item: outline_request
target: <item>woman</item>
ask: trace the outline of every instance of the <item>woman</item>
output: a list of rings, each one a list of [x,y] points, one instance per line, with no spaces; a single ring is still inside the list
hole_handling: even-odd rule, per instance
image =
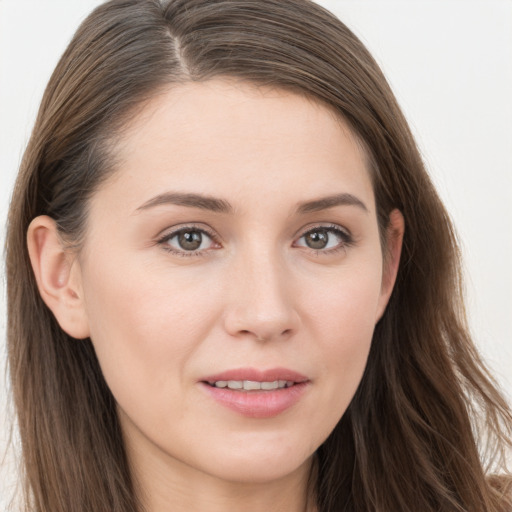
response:
[[[285,510],[290,511],[498,511],[510,509],[510,480],[501,464],[512,426],[510,410],[491,382],[467,332],[461,301],[457,247],[449,219],[429,180],[406,123],[378,66],[355,36],[331,14],[308,1],[113,0],[96,9],[80,27],[51,78],[18,177],[10,211],[7,245],[9,362],[23,448],[28,508],[35,511]]]

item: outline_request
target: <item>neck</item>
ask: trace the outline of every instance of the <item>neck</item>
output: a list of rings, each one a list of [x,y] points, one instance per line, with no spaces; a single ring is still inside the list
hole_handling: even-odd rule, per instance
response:
[[[146,475],[150,478],[139,478],[140,491],[145,512],[238,512],[242,510],[246,512],[314,512],[314,507],[308,502],[307,489],[307,479],[300,475],[292,475],[279,481],[263,482],[259,484],[234,482],[220,482],[207,474],[200,478],[196,475],[193,479],[188,480],[184,471],[183,476],[163,479],[161,475]]]

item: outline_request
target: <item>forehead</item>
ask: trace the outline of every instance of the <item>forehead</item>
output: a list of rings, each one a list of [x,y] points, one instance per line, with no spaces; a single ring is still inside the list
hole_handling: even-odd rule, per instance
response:
[[[136,116],[124,127],[122,140],[127,138],[144,136],[146,129],[156,128],[157,123],[166,123],[163,135],[173,129],[179,129],[182,135],[188,132],[196,133],[211,128],[214,124],[215,134],[219,136],[228,136],[241,127],[248,133],[252,127],[252,135],[281,141],[288,134],[292,136],[316,123],[323,121],[323,126],[331,125],[357,142],[357,138],[341,115],[333,107],[322,101],[306,94],[269,86],[263,86],[226,77],[197,82],[187,82],[162,88],[136,112]]]
[[[311,197],[325,195],[341,180],[340,187],[355,189],[361,194],[373,196],[365,154],[356,137],[343,120],[332,108],[303,95],[269,87],[259,87],[233,80],[216,79],[203,82],[190,82],[162,90],[147,102],[127,126],[114,150],[118,164],[113,181],[131,182],[132,188],[124,191],[123,196],[128,200],[135,194],[133,201],[162,192],[164,188],[191,190],[218,196],[237,195],[243,203],[251,193],[277,195],[283,199],[295,190],[297,196],[306,193]]]

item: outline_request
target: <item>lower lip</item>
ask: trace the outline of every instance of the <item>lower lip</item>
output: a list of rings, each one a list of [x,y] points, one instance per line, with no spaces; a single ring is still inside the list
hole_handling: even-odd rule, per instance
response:
[[[226,388],[218,388],[202,382],[203,387],[217,402],[230,409],[247,417],[254,418],[269,418],[277,416],[297,403],[305,392],[308,386],[308,382],[297,383],[290,387],[286,388],[264,391],[237,391]]]

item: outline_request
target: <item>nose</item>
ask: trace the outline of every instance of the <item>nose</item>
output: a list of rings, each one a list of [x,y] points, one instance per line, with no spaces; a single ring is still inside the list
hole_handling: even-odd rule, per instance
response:
[[[266,341],[289,338],[298,328],[300,319],[296,306],[293,282],[284,262],[275,254],[264,255],[255,253],[242,255],[234,262],[230,269],[227,296],[228,303],[224,313],[224,328],[232,336],[239,338],[252,338],[259,341]]]

